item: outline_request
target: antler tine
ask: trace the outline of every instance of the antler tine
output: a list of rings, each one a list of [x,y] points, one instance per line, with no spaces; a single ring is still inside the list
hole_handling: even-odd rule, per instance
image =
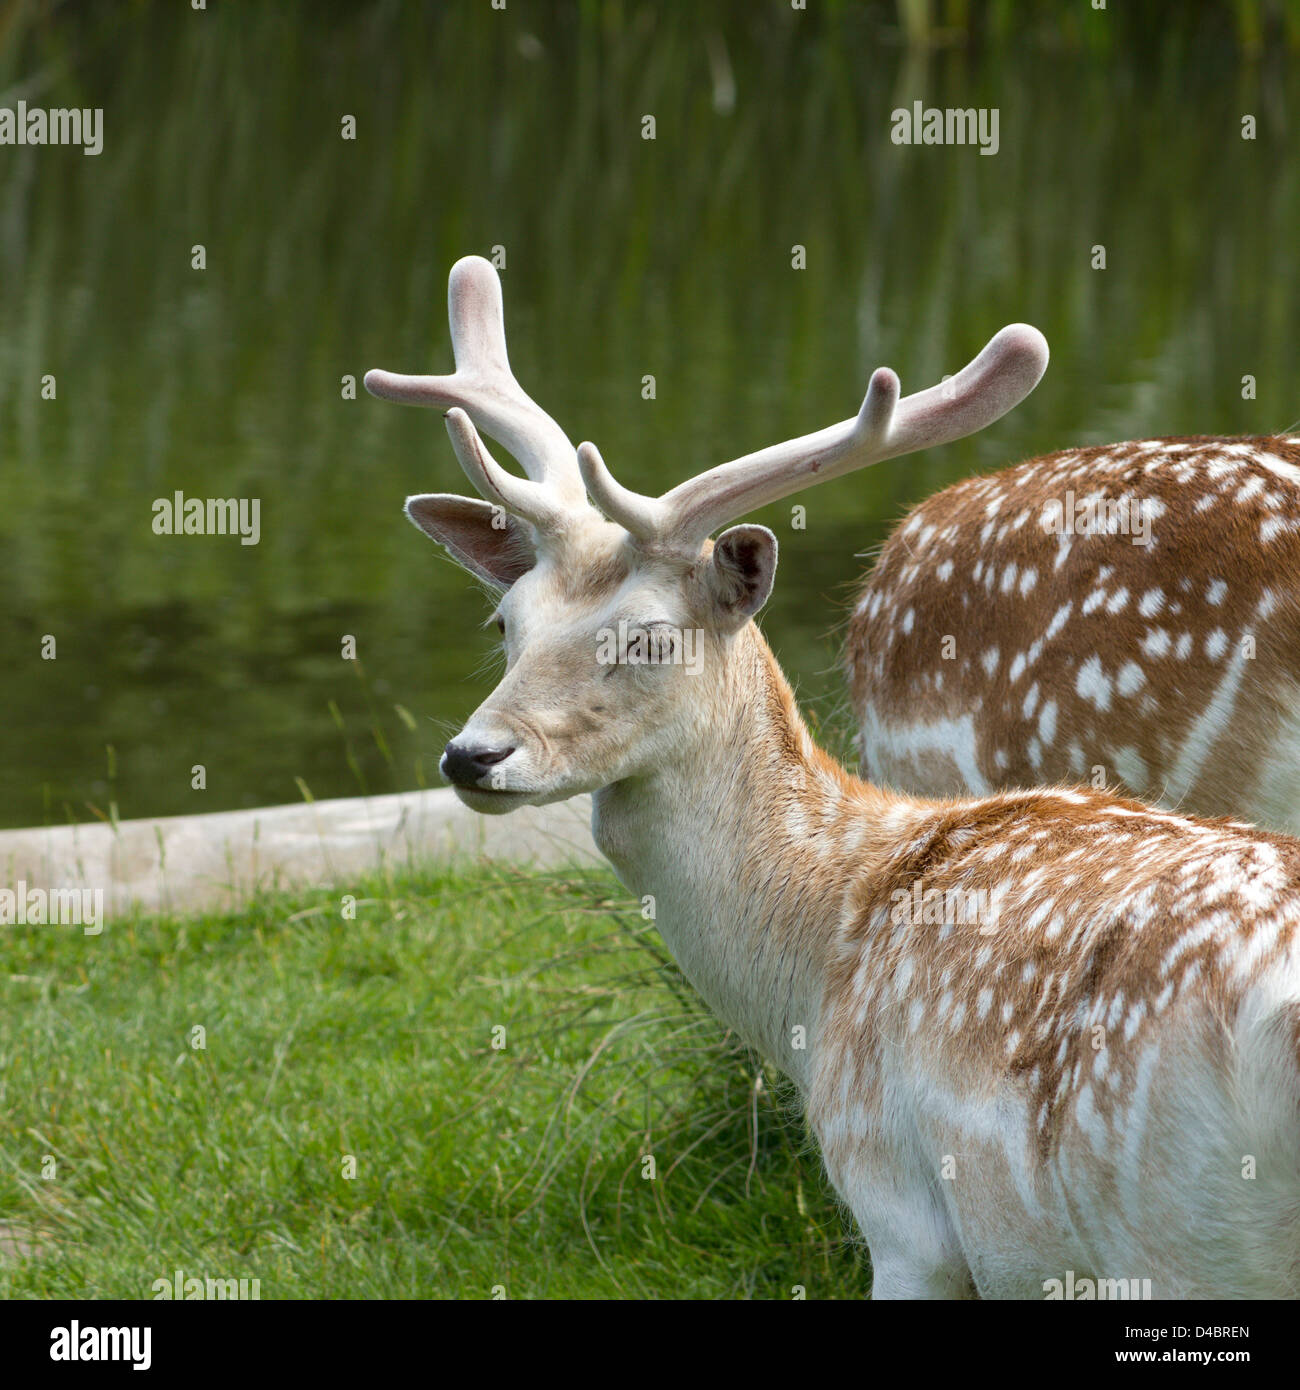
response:
[[[625,488],[613,478],[594,443],[584,442],[578,446],[577,460],[587,491],[605,516],[619,525],[639,540],[650,541],[664,532],[667,519],[663,499],[647,497]]]
[[[573,445],[559,425],[523,391],[510,368],[506,345],[501,284],[496,270],[483,258],[471,255],[455,262],[448,279],[448,310],[456,369],[451,376],[412,376],[371,369],[364,378],[366,389],[379,398],[423,406],[458,407],[470,413],[485,432],[503,444],[520,463],[534,484],[546,486],[567,508],[585,507],[586,503]]]
[[[900,455],[949,442],[985,428],[1025,398],[1041,378],[1048,361],[1047,341],[1037,329],[1023,323],[1005,326],[968,365],[949,380],[900,400],[898,376],[883,367],[872,376],[861,410],[854,419],[741,457],[690,479],[657,499],[641,498],[615,485],[589,445],[578,459],[589,490],[606,514],[626,525],[620,512],[634,520],[633,533],[688,549],[699,545],[717,526],[804,488]]]
[[[482,497],[529,522],[541,532],[553,532],[559,528],[566,510],[546,485],[519,478],[501,467],[488,451],[468,414],[460,407],[453,407],[446,415],[446,428],[455,453],[465,474]]]

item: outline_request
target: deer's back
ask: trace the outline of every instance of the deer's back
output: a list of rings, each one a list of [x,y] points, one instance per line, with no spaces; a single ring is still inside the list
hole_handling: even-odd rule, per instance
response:
[[[921,794],[981,793],[1017,786],[1091,780],[1208,816],[1230,813],[1300,830],[1300,467],[1300,443],[1279,437],[1167,439],[1064,451],[947,488],[916,507],[888,540],[854,610],[846,651],[865,774]]]

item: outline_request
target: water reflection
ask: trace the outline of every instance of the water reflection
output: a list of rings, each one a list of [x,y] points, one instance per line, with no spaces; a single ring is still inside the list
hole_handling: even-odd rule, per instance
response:
[[[1299,192],[1287,140],[1295,124],[1295,81],[1279,63],[1233,65],[1214,44],[1088,55],[1035,46],[909,59],[875,22],[707,21],[676,7],[587,21],[377,6],[317,23],[290,9],[183,19],[147,8],[53,62],[40,100],[104,106],[104,153],[6,148],[0,154],[0,540],[5,558],[0,816],[7,824],[204,810],[346,793],[436,782],[436,750],[493,683],[493,643],[475,583],[436,556],[398,513],[406,493],[462,486],[438,418],[350,392],[366,368],[449,369],[445,274],[458,255],[504,246],[508,334],[518,375],[575,439],[591,437],[629,486],[657,491],[712,463],[853,414],[872,367],[888,361],[914,390],[959,367],[1003,322],[1025,318],[1048,334],[1054,361],[1034,397],[983,436],[830,484],[758,514],[782,539],[782,573],[763,623],[791,677],[842,751],[835,635],[853,579],[907,505],[949,480],[1054,447],[1150,434],[1277,431],[1300,418],[1293,332]],[[890,144],[890,110],[913,103],[999,108],[999,152]],[[174,494],[261,499],[261,540],[154,535],[152,502]],[[32,52],[11,46],[0,66],[6,86],[32,71]],[[1257,139],[1241,139],[1242,114],[1258,118]]]

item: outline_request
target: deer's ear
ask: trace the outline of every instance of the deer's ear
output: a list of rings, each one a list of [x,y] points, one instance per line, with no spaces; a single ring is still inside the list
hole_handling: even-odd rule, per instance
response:
[[[707,567],[706,580],[714,606],[716,624],[725,631],[738,629],[761,609],[771,592],[776,572],[778,547],[776,537],[769,529],[756,525],[739,525],[729,529],[717,538]]]
[[[507,589],[536,563],[536,555],[528,528],[515,517],[487,501],[446,494],[430,494],[408,497],[405,506],[405,513],[413,523],[448,551],[458,563],[497,589]]]

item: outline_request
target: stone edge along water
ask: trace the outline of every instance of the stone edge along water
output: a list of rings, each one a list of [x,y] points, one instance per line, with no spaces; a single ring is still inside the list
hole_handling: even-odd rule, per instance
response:
[[[590,797],[584,796],[547,806],[522,808],[505,817],[483,817],[463,806],[449,787],[421,791],[174,817],[0,831],[0,888],[49,894],[61,889],[101,892],[107,919],[136,907],[146,910],[193,911],[235,909],[260,890],[334,886],[345,892],[363,874],[388,868],[489,859],[542,868],[602,863],[590,833]]]

